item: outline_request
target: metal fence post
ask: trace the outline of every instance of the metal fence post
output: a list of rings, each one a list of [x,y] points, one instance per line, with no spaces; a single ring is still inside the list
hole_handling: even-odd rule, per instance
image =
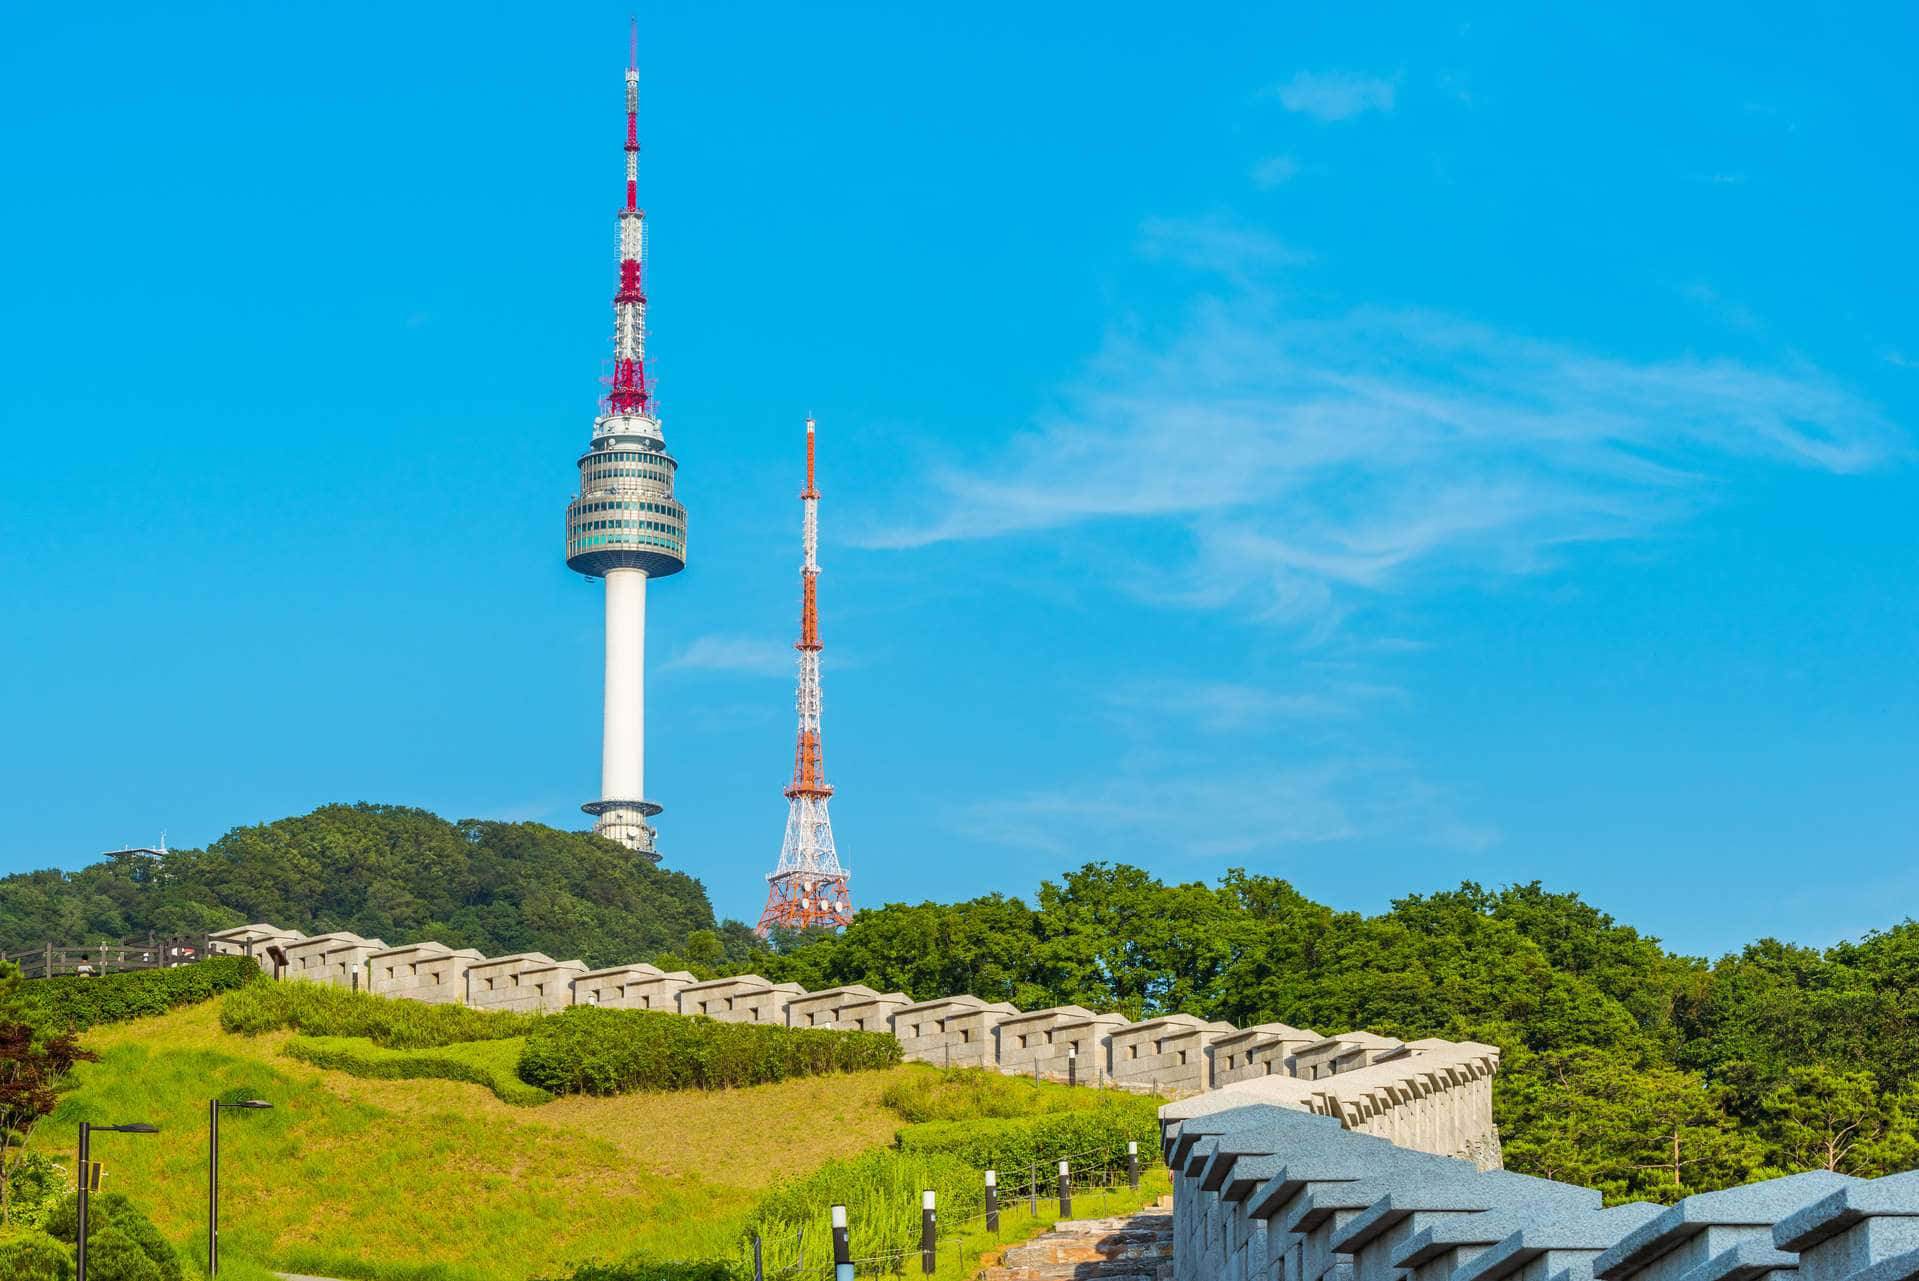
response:
[[[1038,1218],[1038,1185],[1037,1164],[1033,1163],[1029,1166],[1030,1212],[1034,1218]]]
[[[934,1273],[937,1265],[936,1228],[936,1192],[929,1189],[922,1192],[921,1227],[921,1261],[923,1274],[930,1275]]]
[[[996,1235],[1000,1229],[996,1171],[989,1169],[984,1172],[984,1188],[985,1224],[988,1231]]]
[[[1070,1219],[1072,1211],[1071,1200],[1071,1190],[1069,1178],[1069,1163],[1063,1159],[1058,1166],[1058,1193],[1061,1219]]]
[[[835,1281],[853,1281],[854,1267],[851,1259],[847,1218],[847,1206],[835,1205],[830,1208]]]
[[[1127,1167],[1129,1187],[1134,1190],[1139,1189],[1140,1177],[1137,1141],[1129,1141],[1127,1145]]]

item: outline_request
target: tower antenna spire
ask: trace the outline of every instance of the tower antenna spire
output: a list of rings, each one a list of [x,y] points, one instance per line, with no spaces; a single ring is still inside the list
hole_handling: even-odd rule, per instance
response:
[[[818,624],[816,582],[819,571],[817,546],[816,423],[810,415],[806,420],[806,485],[800,496],[803,506],[802,592],[797,694],[798,728],[793,779],[785,790],[790,809],[777,870],[768,875],[769,895],[755,932],[767,937],[774,929],[838,928],[850,923],[852,915],[847,873],[838,860],[826,804],[835,791],[825,780],[821,739],[820,655],[823,649]]]

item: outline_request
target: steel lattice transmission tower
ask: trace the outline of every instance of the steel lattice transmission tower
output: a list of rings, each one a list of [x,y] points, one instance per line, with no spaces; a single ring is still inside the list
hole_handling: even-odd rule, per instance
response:
[[[625,201],[619,217],[619,286],[614,298],[614,358],[610,389],[594,422],[589,448],[579,459],[579,490],[566,511],[566,557],[569,568],[605,582],[605,669],[601,798],[581,807],[596,818],[595,831],[657,862],[654,830],[646,820],[662,809],[644,798],[644,672],[647,581],[680,572],[685,562],[686,512],[673,496],[677,462],[665,452],[662,428],[648,383],[645,363],[646,301],[643,284],[644,214],[637,202],[638,135],[637,26],[626,76]]]
[[[824,779],[821,739],[820,640],[817,613],[817,507],[819,496],[815,481],[815,421],[809,417],[806,422],[806,487],[800,496],[803,508],[802,610],[797,689],[798,731],[793,782],[784,790],[789,802],[789,813],[778,867],[767,877],[770,893],[755,932],[765,937],[775,928],[844,927],[852,919],[847,870],[839,863],[828,813],[828,801],[834,790]]]

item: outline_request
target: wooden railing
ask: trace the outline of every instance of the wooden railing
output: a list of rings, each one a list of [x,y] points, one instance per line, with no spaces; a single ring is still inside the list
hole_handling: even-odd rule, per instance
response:
[[[5,953],[0,958],[18,965],[26,979],[62,976],[95,976],[109,973],[176,966],[215,955],[208,935],[168,937],[150,935],[143,939],[63,947],[48,943],[39,948]]]

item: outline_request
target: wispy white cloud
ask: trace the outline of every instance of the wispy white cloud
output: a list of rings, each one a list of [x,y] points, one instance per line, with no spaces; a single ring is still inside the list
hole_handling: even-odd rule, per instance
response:
[[[1391,111],[1395,104],[1396,88],[1394,82],[1375,76],[1343,71],[1313,73],[1303,71],[1273,90],[1285,108],[1326,122],[1342,120],[1370,111]]]
[[[665,663],[662,670],[690,670],[723,672],[762,676],[792,676],[795,666],[794,652],[790,647],[773,640],[722,634],[708,634],[696,638],[683,650]]]
[[[1271,268],[1308,261],[1309,257],[1262,231],[1216,215],[1181,219],[1153,217],[1144,220],[1136,247],[1139,254],[1147,260],[1170,262],[1201,272],[1225,276],[1242,281]]]
[[[1252,171],[1252,180],[1257,187],[1268,189],[1282,185],[1297,176],[1300,170],[1299,162],[1291,155],[1279,154],[1267,157],[1256,164]]]
[[[1392,686],[1360,681],[1340,681],[1317,688],[1297,689],[1270,688],[1243,681],[1202,681],[1163,678],[1108,690],[1103,697],[1107,707],[1126,715],[1146,718],[1158,726],[1169,722],[1195,726],[1212,734],[1264,729],[1276,723],[1324,723],[1349,721],[1383,701],[1403,698],[1403,692]]]
[[[1168,603],[1241,610],[1324,628],[1363,594],[1404,590],[1450,569],[1521,575],[1552,566],[1568,543],[1639,536],[1697,508],[1733,461],[1760,460],[1839,473],[1861,471],[1907,451],[1906,438],[1872,405],[1811,365],[1771,368],[1697,356],[1632,361],[1414,310],[1361,309],[1321,320],[1291,316],[1248,280],[1275,259],[1271,243],[1224,223],[1160,221],[1147,238],[1161,257],[1210,264],[1236,287],[1199,301],[1162,333],[1114,335],[1055,411],[1012,440],[998,456],[934,474],[923,510],[862,540],[871,546],[904,548],[1083,526],[1097,539],[1108,521],[1156,522],[1155,548],[1187,557],[1181,574],[1136,575],[1124,559],[1138,534],[1101,545],[1130,591],[1154,581]],[[1185,252],[1174,243],[1183,229],[1195,232]]]
[[[1212,771],[1201,775],[1124,778],[1090,786],[1037,790],[984,803],[964,816],[964,822],[984,840],[1067,859],[1128,858],[1174,855],[1202,859],[1249,859],[1363,839],[1402,839],[1419,846],[1477,853],[1498,842],[1497,831],[1459,819],[1446,792],[1416,779],[1397,763],[1349,760],[1308,766],[1263,768],[1255,772]],[[1141,797],[1149,798],[1150,814],[1141,813]]]

